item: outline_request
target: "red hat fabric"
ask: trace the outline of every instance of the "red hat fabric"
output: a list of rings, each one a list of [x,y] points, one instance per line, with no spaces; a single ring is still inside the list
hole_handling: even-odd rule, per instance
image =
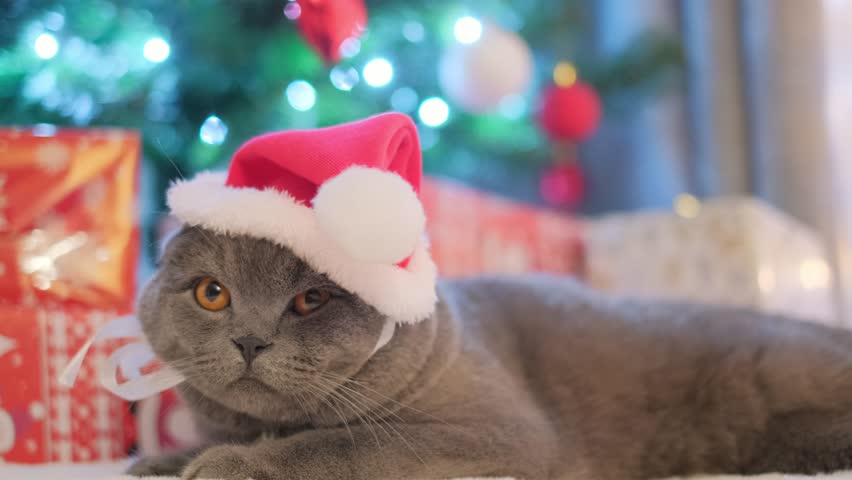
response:
[[[272,188],[286,192],[296,200],[310,206],[320,185],[353,165],[359,165],[396,173],[410,184],[415,192],[419,194],[422,171],[420,147],[416,127],[408,116],[392,113],[378,115],[364,120],[320,129],[269,133],[252,139],[239,148],[232,160],[226,183],[229,187]]]
[[[188,181],[177,182],[168,190],[168,204],[173,214],[186,224],[201,226],[225,235],[247,235],[266,239],[289,248],[316,269],[364,299],[398,323],[416,322],[431,315],[436,301],[435,286],[437,271],[428,253],[425,238],[425,215],[419,199],[422,163],[417,130],[410,118],[399,113],[387,113],[356,122],[321,129],[284,131],[263,135],[250,140],[235,153],[227,175],[205,172]]]

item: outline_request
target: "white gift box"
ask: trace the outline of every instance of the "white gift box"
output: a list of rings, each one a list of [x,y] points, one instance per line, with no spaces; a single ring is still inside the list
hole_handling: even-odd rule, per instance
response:
[[[587,282],[599,289],[631,297],[673,299],[746,307],[832,324],[838,323],[831,271],[823,242],[819,235],[801,223],[756,199],[741,197],[720,198],[701,203],[691,197],[683,197],[673,211],[644,212],[612,215],[589,221],[586,226]]]

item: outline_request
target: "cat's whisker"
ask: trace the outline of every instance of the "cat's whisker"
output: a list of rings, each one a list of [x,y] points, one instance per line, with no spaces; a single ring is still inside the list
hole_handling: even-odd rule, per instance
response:
[[[326,371],[324,371],[319,374],[332,380],[336,380],[345,383],[351,383],[360,387],[399,406],[410,410],[414,412],[428,417],[449,426],[453,425],[445,420],[405,404],[383,394],[371,388],[362,382],[357,381],[343,376]]]
[[[325,392],[323,389],[316,385],[310,384],[304,384],[307,388],[319,390],[322,394],[323,392],[325,398],[317,397],[320,400],[337,414],[340,418],[350,437],[353,447],[357,447],[353,434],[344,415],[343,415],[341,411],[334,406],[328,398],[330,392]]]
[[[369,409],[359,409],[357,405],[351,400],[346,397],[340,392],[335,392],[335,394],[339,395],[341,400],[345,402],[363,425],[369,429],[375,440],[378,447],[383,448],[378,438],[374,425],[380,427],[388,438],[391,438],[390,433],[380,424],[373,418],[371,417]],[[326,381],[321,378],[318,379]]]
[[[368,407],[378,408],[385,412],[386,415],[393,416],[399,423],[403,424],[408,423],[395,412],[385,406],[361,393],[342,384],[329,379],[320,377],[321,380],[331,383],[335,388],[344,389],[352,394],[357,395],[363,399],[362,402],[364,401],[368,402]]]
[[[421,462],[425,464],[424,460],[422,458],[411,445],[402,433],[393,426],[387,419],[383,418],[379,415],[377,415],[378,420],[383,422],[394,432]],[[364,399],[394,415],[401,421],[399,422],[403,424],[405,423],[402,419],[386,408],[373,400],[366,397]],[[342,386],[327,379],[319,378],[338,387]],[[339,391],[338,394],[343,395]],[[368,413],[371,410],[367,409]]]
[[[306,417],[307,421],[311,424],[313,423],[310,413],[303,400],[301,394],[297,392],[293,392],[293,396],[296,400]]]

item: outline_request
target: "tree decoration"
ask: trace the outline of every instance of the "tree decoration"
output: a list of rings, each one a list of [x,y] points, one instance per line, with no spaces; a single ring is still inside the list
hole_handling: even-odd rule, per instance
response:
[[[339,63],[343,56],[342,48],[348,39],[357,39],[365,31],[367,24],[367,10],[363,0],[297,0],[285,6],[285,14],[296,21],[302,36],[328,65]],[[296,4],[298,8],[291,7]]]
[[[602,112],[600,100],[597,93],[593,87],[578,80],[576,71],[572,65],[566,62],[561,62],[554,70],[554,85],[546,89],[542,95],[541,107],[538,118],[539,125],[542,129],[552,140],[577,142],[583,140],[592,134],[599,124]]]
[[[553,207],[574,208],[579,207],[585,193],[585,178],[579,163],[575,160],[557,162],[544,170],[540,178],[539,186],[541,195],[544,201]]]
[[[582,201],[585,191],[585,180],[577,154],[577,143],[585,139],[593,133],[599,124],[601,116],[601,104],[596,91],[590,86],[579,81],[576,69],[573,64],[566,62],[559,62],[553,70],[553,85],[544,91],[538,118],[539,126],[554,143],[556,162],[542,173],[539,187],[542,198],[549,204],[556,207],[577,208]]]
[[[504,30],[494,24],[482,24],[481,35],[472,40],[471,29],[461,30],[457,27],[457,41],[444,52],[439,64],[439,83],[446,96],[465,110],[472,113],[480,113],[494,110],[504,98],[525,93],[529,87],[533,76],[533,63],[530,48],[524,40],[513,32]],[[466,16],[467,23],[474,25]]]

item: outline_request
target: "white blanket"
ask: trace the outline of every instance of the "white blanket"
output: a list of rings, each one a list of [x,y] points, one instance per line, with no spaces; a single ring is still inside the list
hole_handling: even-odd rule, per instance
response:
[[[0,464],[0,479],[5,480],[138,480],[138,478],[125,476],[120,474],[128,465],[128,461],[111,463],[63,465],[45,465],[33,466]],[[690,477],[689,480],[730,480],[747,478],[751,480],[852,480],[852,471],[824,475],[810,476],[771,474],[752,477],[730,476],[706,476]],[[149,477],[143,480],[179,480],[173,477]],[[510,479],[489,479],[493,480],[512,480]],[[668,480],[687,480],[682,478]],[[477,480],[475,479],[456,479],[460,480]]]

